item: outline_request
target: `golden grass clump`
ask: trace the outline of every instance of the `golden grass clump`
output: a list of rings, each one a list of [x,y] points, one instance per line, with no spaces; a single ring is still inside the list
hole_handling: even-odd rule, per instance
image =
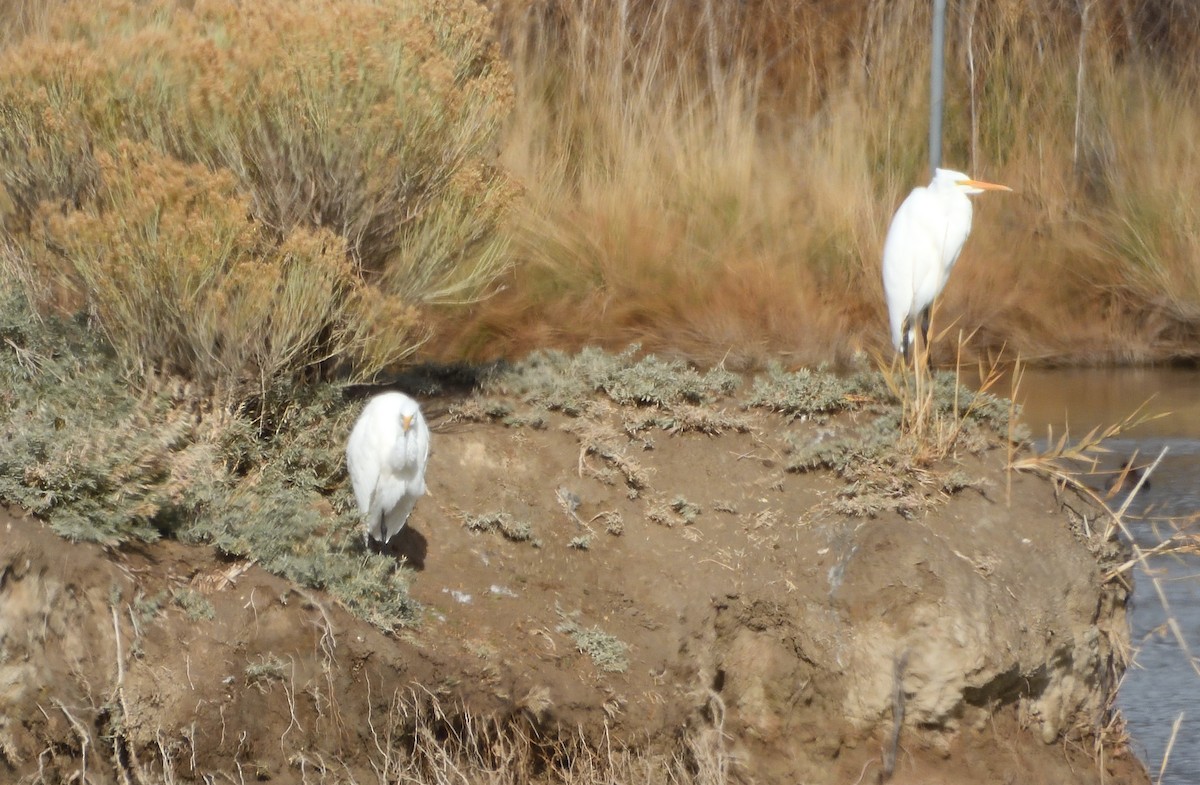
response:
[[[367,378],[419,346],[429,327],[418,328],[417,306],[469,302],[481,295],[508,263],[507,237],[500,230],[519,190],[496,162],[498,134],[513,101],[510,74],[493,40],[487,11],[472,0],[370,2],[366,0],[271,0],[255,3],[101,0],[23,6],[8,13],[35,20],[0,52],[0,217],[25,267],[18,275],[44,295],[70,278],[76,305],[86,303],[133,365],[165,364],[206,379],[293,376],[307,369],[351,366],[353,379]]]

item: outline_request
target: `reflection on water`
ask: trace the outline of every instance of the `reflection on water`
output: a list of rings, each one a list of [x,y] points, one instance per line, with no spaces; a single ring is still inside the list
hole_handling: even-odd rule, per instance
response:
[[[1164,416],[1144,424],[1124,436],[1200,441],[1200,371],[1179,368],[1102,368],[1098,369],[1025,369],[1018,390],[1017,399],[1022,404],[1024,418],[1038,436],[1044,435],[1047,424],[1054,426],[1056,435],[1068,424],[1073,435],[1082,436],[1095,425],[1105,426],[1121,420],[1145,403],[1145,412]],[[1003,382],[995,391],[1007,395],[1009,387]]]
[[[1200,508],[1200,394],[1200,372],[1180,369],[1099,369],[1031,370],[1026,371],[1017,396],[1023,407],[1022,418],[1036,436],[1045,437],[1047,424],[1053,426],[1056,438],[1068,424],[1072,437],[1084,436],[1092,427],[1117,423],[1149,399],[1145,412],[1170,414],[1145,423],[1106,443],[1113,453],[1104,468],[1116,468],[1125,459],[1137,452],[1138,464],[1152,462],[1165,447],[1167,452],[1151,477],[1151,486],[1130,506],[1128,526],[1137,543],[1145,549],[1154,546],[1173,533],[1175,524],[1194,532]],[[1131,623],[1136,659],[1126,676],[1117,699],[1139,755],[1156,778],[1177,717],[1183,715],[1162,783],[1200,783],[1200,677],[1166,624],[1168,616],[1150,577],[1140,566],[1136,571]],[[1200,653],[1200,558],[1193,556],[1158,556],[1149,561],[1173,616],[1193,655]]]

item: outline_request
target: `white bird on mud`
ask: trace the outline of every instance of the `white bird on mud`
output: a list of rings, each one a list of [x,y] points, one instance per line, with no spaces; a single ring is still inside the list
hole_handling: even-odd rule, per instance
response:
[[[430,433],[416,401],[400,392],[388,392],[373,397],[364,408],[349,437],[346,450],[348,470],[358,506],[366,528],[364,539],[372,538],[385,544],[403,528],[417,501],[426,491],[425,474],[429,451]]]
[[[968,196],[991,190],[1012,191],[1006,186],[970,179],[965,173],[938,168],[929,186],[915,188],[897,209],[889,228],[883,249],[883,280],[889,313],[892,342],[907,362],[911,355],[919,321],[923,345],[927,345],[932,304],[945,285],[971,229],[972,206]]]

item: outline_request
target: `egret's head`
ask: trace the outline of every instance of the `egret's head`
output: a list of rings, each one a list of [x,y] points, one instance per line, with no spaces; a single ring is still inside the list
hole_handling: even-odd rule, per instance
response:
[[[933,183],[935,187],[949,189],[970,195],[978,194],[988,190],[1011,191],[1012,189],[1003,185],[972,179],[964,173],[952,170],[938,168],[935,173]]]
[[[401,404],[398,411],[402,428],[404,434],[409,434],[419,414],[419,406],[416,401],[409,399],[405,399]]]

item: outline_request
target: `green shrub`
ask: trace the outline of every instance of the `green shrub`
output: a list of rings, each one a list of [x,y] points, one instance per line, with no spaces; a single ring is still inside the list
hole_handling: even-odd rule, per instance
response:
[[[805,367],[795,372],[789,372],[776,362],[772,362],[765,375],[756,376],[748,406],[766,408],[785,414],[791,419],[826,418],[832,414],[853,408],[855,403],[851,395],[855,388],[849,382],[823,370],[813,371]]]
[[[578,650],[591,658],[598,669],[605,672],[623,673],[629,668],[628,645],[619,639],[597,627],[584,627],[579,621],[579,612],[570,614],[557,610],[563,622],[555,628],[557,632],[569,635],[573,640]]]
[[[186,615],[192,621],[211,620],[215,618],[215,609],[211,602],[200,593],[187,587],[175,590],[172,594],[172,600]]]
[[[635,343],[617,355],[594,347],[587,347],[574,356],[556,351],[536,352],[491,380],[488,386],[496,391],[521,397],[527,401],[574,416],[580,414],[597,391],[621,406],[648,406],[666,409],[686,404],[710,403],[735,391],[740,383],[739,377],[718,367],[702,374],[681,361],[667,361],[650,354],[637,358],[640,346]]]
[[[464,526],[470,531],[480,533],[493,531],[498,532],[505,538],[513,542],[529,542],[536,547],[540,547],[540,541],[534,537],[533,530],[529,522],[515,520],[511,514],[503,512],[492,512],[478,515],[468,516],[464,519]]]
[[[415,622],[419,607],[408,595],[408,571],[398,569],[393,559],[363,549],[361,524],[345,484],[343,442],[357,411],[331,384],[290,388],[270,422],[214,406],[198,406],[190,385],[165,377],[151,377],[145,391],[134,393],[107,351],[80,322],[38,318],[9,284],[0,284],[0,499],[35,512],[63,537],[111,545],[166,536],[212,545],[233,556],[255,559],[263,568],[306,586],[327,590],[353,612],[386,629]]]

